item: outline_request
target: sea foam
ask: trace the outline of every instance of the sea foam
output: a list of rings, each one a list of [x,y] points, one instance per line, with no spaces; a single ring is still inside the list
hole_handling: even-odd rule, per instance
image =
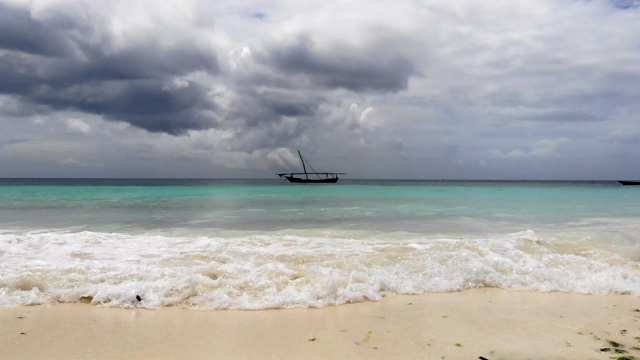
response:
[[[625,293],[640,295],[640,268],[637,257],[640,252],[636,243],[603,241],[579,234],[539,234],[531,230],[499,235],[471,237],[424,236],[408,233],[331,232],[326,230],[284,231],[256,233],[225,233],[218,236],[204,235],[132,234],[60,231],[6,231],[0,231],[0,306],[5,307],[56,302],[88,302],[103,306],[156,308],[166,306],[179,306],[196,309],[256,309],[325,306],[379,299],[386,295],[457,291],[480,287],[492,287],[517,290],[558,291],[592,294]]]

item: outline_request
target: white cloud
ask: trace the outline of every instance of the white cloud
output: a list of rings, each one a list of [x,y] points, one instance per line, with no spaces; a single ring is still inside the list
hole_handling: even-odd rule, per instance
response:
[[[91,128],[84,120],[75,118],[71,118],[66,120],[66,126],[68,131],[72,133],[86,134],[87,133],[91,130]]]
[[[368,106],[363,109],[361,109],[357,103],[352,103],[349,107],[348,113],[346,117],[346,121],[348,128],[360,130],[358,129],[374,130],[379,124],[375,120],[372,115],[375,109],[371,106]]]
[[[245,46],[241,46],[243,47],[233,49],[229,52],[229,56],[228,60],[230,65],[232,69],[236,69],[238,66],[240,62],[244,58],[251,55],[251,51],[249,47]]]

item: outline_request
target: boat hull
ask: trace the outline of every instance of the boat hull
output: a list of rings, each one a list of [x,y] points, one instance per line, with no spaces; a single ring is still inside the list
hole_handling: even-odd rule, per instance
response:
[[[311,179],[299,178],[291,176],[285,176],[285,177],[289,182],[294,183],[336,183],[339,179],[336,177],[321,179]]]
[[[305,163],[305,161],[299,150],[298,152],[302,165],[302,167],[304,172],[300,173],[296,172],[286,173],[281,173],[277,174],[280,178],[284,177],[291,183],[317,183],[321,184],[323,183],[328,184],[333,183],[337,183],[338,179],[338,175],[341,175],[345,173],[331,172],[317,172],[309,165],[314,172],[308,172]],[[305,177],[296,177],[296,175],[301,176]],[[311,179],[308,177],[310,176],[314,177]],[[324,178],[320,177],[324,175]]]
[[[640,185],[640,181],[629,181],[619,180],[619,183],[623,185]]]

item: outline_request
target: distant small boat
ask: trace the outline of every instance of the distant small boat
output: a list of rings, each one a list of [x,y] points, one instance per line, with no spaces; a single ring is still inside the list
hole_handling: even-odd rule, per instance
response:
[[[629,181],[619,180],[618,182],[623,185],[640,185],[640,181]]]
[[[344,175],[345,173],[316,172],[311,165],[304,159],[299,150],[298,152],[299,156],[301,160],[304,172],[302,173],[282,173],[277,176],[286,178],[289,182],[294,183],[336,183],[339,179],[338,175]],[[307,172],[305,163],[309,164],[309,166],[314,172]],[[309,178],[309,174],[314,176],[317,178]],[[296,175],[302,175],[305,177],[296,177]]]

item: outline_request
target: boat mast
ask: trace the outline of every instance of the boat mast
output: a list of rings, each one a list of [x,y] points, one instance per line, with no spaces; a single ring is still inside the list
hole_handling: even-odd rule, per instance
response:
[[[298,149],[298,153],[301,160],[303,166],[304,172],[305,175],[307,180],[309,179],[304,160],[301,155],[300,151]]]

